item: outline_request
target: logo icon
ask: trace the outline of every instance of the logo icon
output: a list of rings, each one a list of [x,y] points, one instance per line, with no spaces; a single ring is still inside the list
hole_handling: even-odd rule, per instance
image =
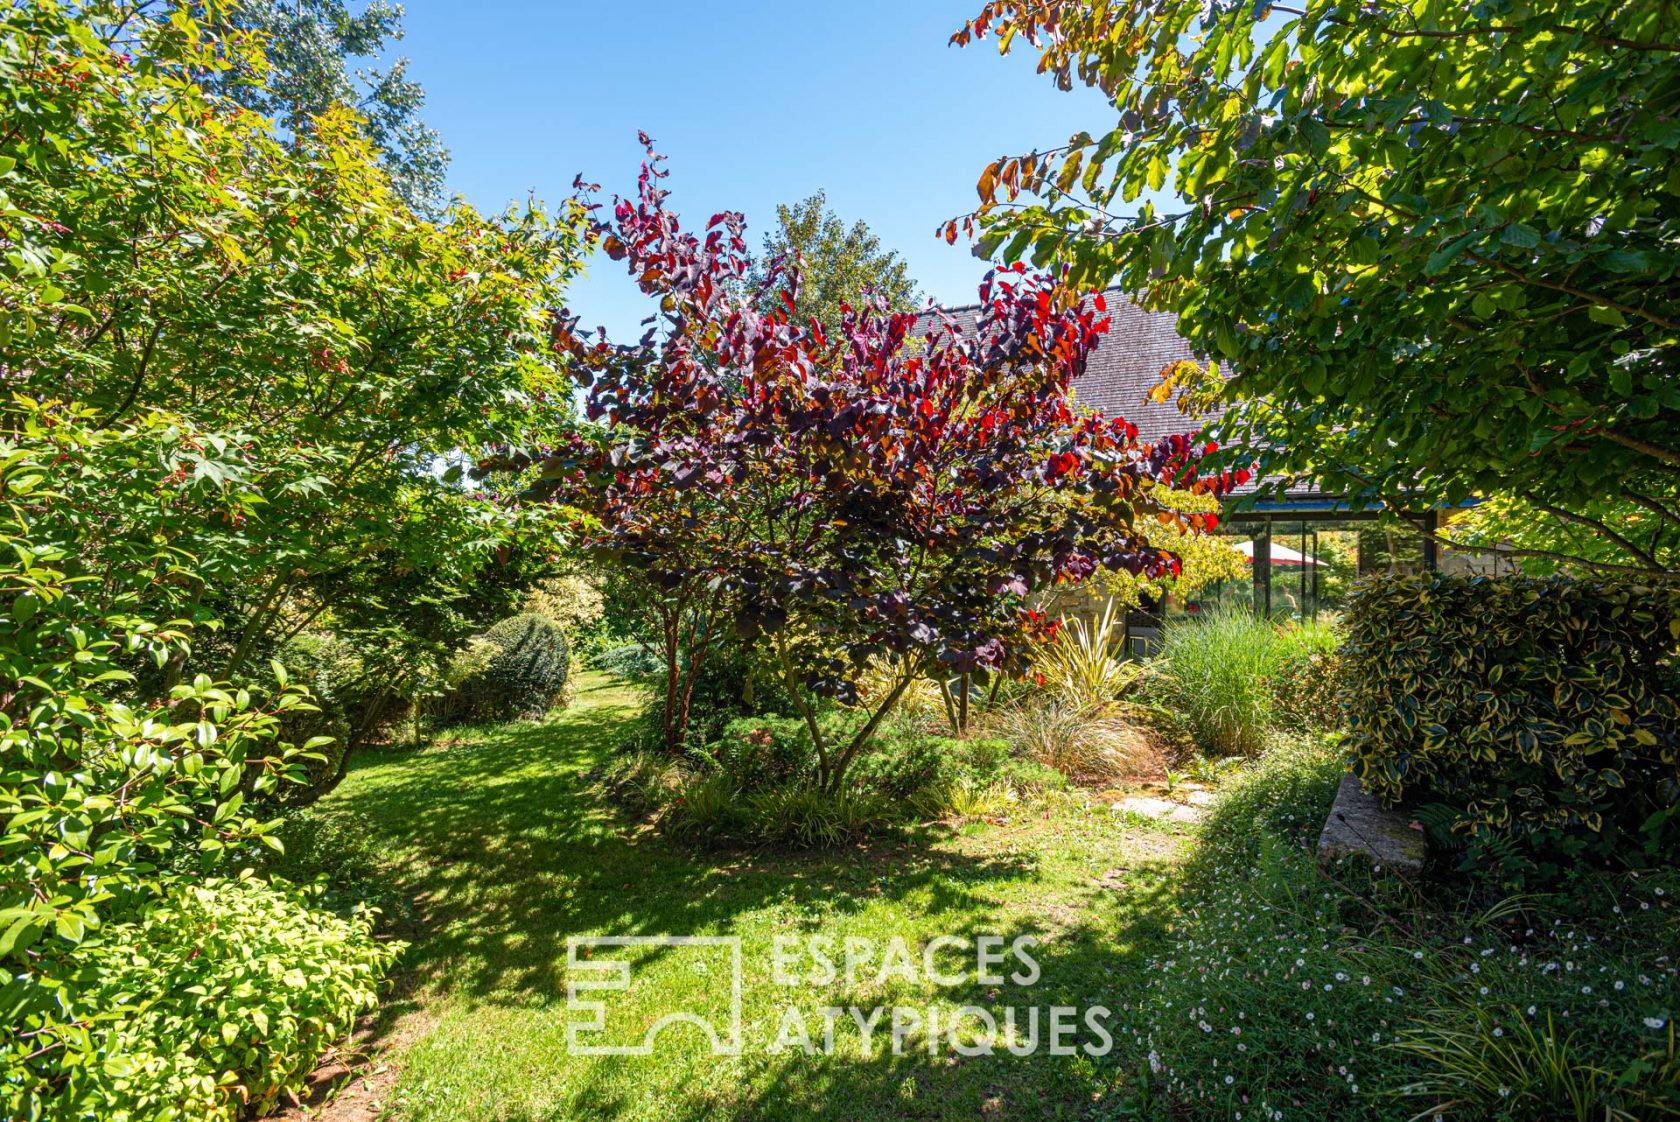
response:
[[[713,1056],[736,1056],[742,1053],[742,999],[743,971],[742,942],[737,936],[655,936],[576,936],[567,939],[567,1011],[574,1017],[567,1022],[567,1041],[570,1054],[584,1056],[650,1056],[661,1031],[672,1024],[694,1024],[706,1034]],[[713,1018],[687,1009],[665,1013],[648,1026],[637,1044],[600,1042],[608,1027],[608,1002],[580,995],[628,991],[632,981],[632,961],[627,957],[597,957],[598,951],[629,950],[648,948],[692,951],[695,947],[727,950],[731,985],[727,1031],[721,1033]],[[579,1039],[586,1034],[593,1034],[593,1039]]]

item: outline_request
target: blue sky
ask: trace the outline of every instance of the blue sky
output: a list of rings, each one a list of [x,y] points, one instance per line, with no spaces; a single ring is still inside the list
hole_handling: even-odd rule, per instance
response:
[[[904,257],[924,293],[947,303],[971,302],[985,267],[962,240],[950,247],[932,235],[939,221],[972,209],[979,172],[995,156],[1058,144],[1079,127],[1098,133],[1113,117],[1100,96],[1083,88],[1065,94],[1035,72],[1031,51],[1000,59],[992,42],[960,50],[946,43],[982,0],[762,0],[599,2],[407,0],[406,38],[398,47],[429,94],[424,118],[440,131],[454,158],[448,185],[481,208],[496,209],[531,192],[549,201],[563,198],[577,172],[611,192],[631,192],[640,160],[636,131],[645,128],[670,158],[672,205],[693,222],[725,208],[744,211],[755,250],[777,202],[797,201],[821,188],[843,219],[861,219]],[[573,290],[571,304],[586,325],[603,324],[619,338],[634,334],[648,307],[616,264],[601,257]]]

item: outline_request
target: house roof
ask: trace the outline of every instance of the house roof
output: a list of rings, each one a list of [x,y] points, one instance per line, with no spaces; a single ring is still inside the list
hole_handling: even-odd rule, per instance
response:
[[[1196,431],[1210,416],[1192,416],[1183,415],[1173,401],[1149,402],[1148,393],[1159,384],[1162,371],[1170,362],[1198,359],[1175,328],[1176,318],[1172,313],[1145,311],[1117,289],[1103,293],[1111,324],[1107,334],[1101,337],[1088,362],[1086,370],[1073,384],[1075,400],[1110,417],[1118,416],[1137,426],[1140,441],[1151,443],[1166,435]],[[965,335],[975,330],[980,304],[941,309]]]
[[[1111,325],[1089,358],[1085,372],[1073,383],[1075,400],[1110,417],[1119,416],[1137,426],[1139,440],[1149,444],[1174,433],[1192,433],[1224,413],[1222,406],[1207,414],[1189,416],[1180,412],[1175,401],[1151,402],[1147,395],[1160,383],[1162,370],[1173,361],[1201,361],[1176,330],[1176,316],[1170,313],[1143,310],[1121,290],[1109,289],[1103,295]],[[1296,513],[1309,516],[1331,515],[1349,510],[1344,500],[1303,480],[1288,487],[1285,494],[1264,500],[1253,498],[1261,481],[1254,480],[1233,492],[1257,513]],[[976,304],[941,309],[965,335],[975,330],[981,305]],[[930,312],[918,326],[925,329],[931,318]]]

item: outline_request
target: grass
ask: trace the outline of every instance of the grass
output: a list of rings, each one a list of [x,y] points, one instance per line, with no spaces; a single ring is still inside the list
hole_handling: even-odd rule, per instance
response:
[[[962,824],[815,853],[682,849],[609,806],[598,779],[640,702],[636,693],[597,675],[586,679],[572,708],[551,720],[467,731],[425,750],[365,758],[323,808],[354,813],[416,907],[400,933],[412,942],[376,1032],[377,1070],[328,1109],[331,1118],[409,1122],[898,1119],[1402,1120],[1680,1118],[1680,1061],[1675,1052],[1680,876],[1670,867],[1618,882],[1584,877],[1569,893],[1488,903],[1346,865],[1321,874],[1309,855],[1341,766],[1334,752],[1310,738],[1280,742],[1233,777],[1200,833],[1114,814],[1072,792],[978,807]],[[716,1058],[694,1027],[667,1028],[649,1056],[576,1056],[568,1050],[567,981],[595,975],[566,961],[569,935],[736,935],[743,941],[743,1054]],[[776,1051],[790,1006],[812,1041],[823,1044],[822,1007],[886,1006],[940,1011],[1063,1006],[1112,1009],[1110,1055],[960,1055],[911,1028],[898,1055],[885,1024],[868,1052],[849,1017],[837,1019],[832,1054]],[[895,973],[815,986],[777,985],[776,939],[821,934],[840,957],[849,938],[920,953],[937,935],[1037,937],[1035,984],[985,983],[949,955],[937,963],[958,985]],[[606,1044],[633,1044],[660,1016],[683,1008],[725,1021],[730,963],[724,950],[662,947],[630,952],[632,987],[609,995]]]
[[[1221,605],[1197,618],[1174,621],[1165,631],[1154,682],[1164,701],[1181,716],[1199,749],[1212,754],[1252,756],[1259,753],[1273,724],[1273,701],[1268,683],[1281,667],[1286,651],[1275,626],[1244,609]]]
[[[1121,1005],[1166,936],[1173,868],[1189,843],[1182,834],[1118,828],[1108,812],[1059,799],[1053,810],[1011,806],[1001,824],[920,833],[819,854],[720,854],[682,850],[614,815],[591,783],[591,772],[606,760],[640,702],[636,693],[599,676],[586,679],[571,709],[547,721],[468,731],[425,751],[368,756],[329,801],[360,816],[418,907],[402,934],[412,942],[382,1026],[396,1080],[378,1091],[384,1116],[417,1120],[936,1119],[1120,1118],[1135,1074],[1121,1050],[1106,1058],[927,1055],[924,1036],[908,1036],[904,1056],[879,1045],[866,1057],[849,1018],[839,1021],[832,1056],[770,1051],[788,1005],[808,1012],[811,1035],[820,1042],[821,1006],[1003,1007]],[[649,1057],[582,1057],[567,1054],[567,937],[590,934],[739,935],[744,943],[744,1055],[714,1058],[693,1029],[667,1030]],[[777,986],[771,957],[776,937],[810,933],[874,941],[882,949],[901,938],[915,955],[935,935],[1036,935],[1042,978],[1032,987],[980,985],[971,963],[963,986],[864,977],[815,990]],[[636,957],[632,991],[611,996],[610,1015],[624,1042],[675,1005],[721,1012],[723,960],[668,948]]]

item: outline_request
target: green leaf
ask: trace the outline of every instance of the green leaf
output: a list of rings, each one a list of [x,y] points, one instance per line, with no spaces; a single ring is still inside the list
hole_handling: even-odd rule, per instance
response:
[[[31,946],[44,931],[47,925],[47,920],[41,916],[31,915],[17,920],[0,935],[0,958],[4,958]]]

